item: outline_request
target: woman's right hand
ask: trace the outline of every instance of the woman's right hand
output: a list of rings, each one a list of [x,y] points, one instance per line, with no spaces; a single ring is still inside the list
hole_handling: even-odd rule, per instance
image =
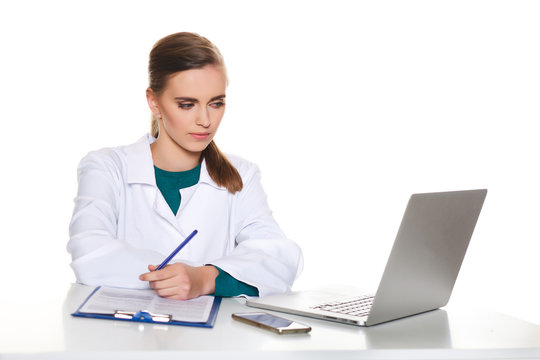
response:
[[[156,270],[158,266],[154,265],[148,265],[149,272],[140,275],[139,279],[143,281],[148,281],[151,288],[155,290],[159,296],[172,299],[185,300],[214,293],[215,289],[215,280],[219,273],[216,267],[210,265],[206,266],[195,267],[180,263],[174,263],[164,267],[160,270]]]

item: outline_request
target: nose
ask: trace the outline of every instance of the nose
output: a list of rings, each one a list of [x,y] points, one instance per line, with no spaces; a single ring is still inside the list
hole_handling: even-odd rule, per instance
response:
[[[199,113],[196,120],[197,125],[199,125],[205,128],[207,128],[211,125],[210,116],[208,109],[205,107],[203,107]]]

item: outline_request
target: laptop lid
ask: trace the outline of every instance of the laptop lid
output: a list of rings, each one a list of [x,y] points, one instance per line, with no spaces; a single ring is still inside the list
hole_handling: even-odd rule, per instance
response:
[[[413,194],[408,203],[370,312],[367,319],[321,311],[313,308],[317,304],[359,295],[359,293],[344,289],[304,291],[273,295],[246,301],[249,306],[309,316],[363,326],[376,324],[443,307],[448,301],[488,190],[475,190],[418,194]]]
[[[450,297],[487,193],[486,189],[475,190],[419,194],[413,194],[409,201],[371,308],[367,321],[367,326],[427,311],[445,306]]]

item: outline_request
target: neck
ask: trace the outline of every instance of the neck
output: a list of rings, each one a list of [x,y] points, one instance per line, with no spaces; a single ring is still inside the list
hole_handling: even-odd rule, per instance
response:
[[[185,171],[195,168],[200,163],[201,152],[191,152],[184,149],[169,138],[160,135],[155,142],[151,144],[151,149],[153,161],[155,166],[163,170],[174,172]]]

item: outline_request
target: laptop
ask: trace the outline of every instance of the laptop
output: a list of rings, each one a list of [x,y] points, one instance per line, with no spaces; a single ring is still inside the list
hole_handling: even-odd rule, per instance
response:
[[[370,326],[433,310],[445,306],[448,302],[487,193],[486,189],[475,190],[414,194],[410,198],[379,285],[375,295],[368,295],[350,292],[350,289],[331,288],[320,290],[291,292],[250,299],[246,302],[248,306],[306,316],[360,326]]]

